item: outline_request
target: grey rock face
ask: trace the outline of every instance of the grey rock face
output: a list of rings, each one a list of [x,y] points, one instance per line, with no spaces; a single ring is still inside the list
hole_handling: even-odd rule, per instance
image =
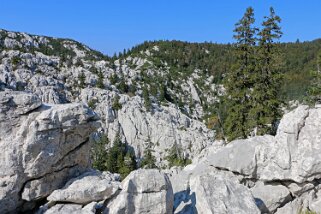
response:
[[[306,182],[321,178],[321,139],[318,137],[321,130],[321,123],[319,119],[321,116],[321,109],[310,109],[306,106],[301,106],[285,115],[281,121],[276,137],[269,136],[257,137],[246,140],[239,140],[231,143],[220,151],[210,160],[213,166],[230,170],[246,176],[263,180],[292,180],[298,183]]]
[[[210,174],[209,173],[194,177],[190,181],[191,197],[195,197],[196,202],[195,207],[198,213],[234,213],[245,214],[252,213],[250,214],[260,213],[260,212],[256,205],[252,195],[250,191],[244,186],[233,180],[220,175]]]
[[[280,207],[284,205],[288,202],[292,200],[292,198],[288,189],[288,188],[282,185],[266,185],[265,186],[263,182],[257,182],[255,186],[251,189],[253,195],[260,209],[263,213],[274,213],[278,207]]]
[[[175,194],[175,213],[190,213],[193,206],[192,193],[197,191],[192,189],[192,182],[195,175],[206,176],[208,172],[221,176],[227,180],[232,180],[250,189],[255,199],[257,205],[263,213],[297,213],[301,210],[308,210],[319,212],[319,207],[321,195],[320,187],[320,180],[321,172],[320,168],[321,140],[319,136],[321,131],[321,108],[316,108],[310,109],[306,106],[299,106],[298,108],[286,114],[282,119],[276,136],[259,136],[247,139],[234,141],[224,146],[214,146],[206,148],[200,155],[194,159],[192,164],[177,172],[174,170],[168,172],[172,183]],[[196,197],[195,206],[203,200],[210,200],[211,197],[201,196],[203,197]],[[210,189],[210,186],[203,189]],[[201,206],[202,209],[207,206]]]
[[[128,175],[122,183],[122,190],[117,197],[114,198],[108,205],[104,213],[108,213],[112,214],[117,213],[119,214],[124,213],[132,214],[145,213],[172,213],[173,209],[173,202],[174,198],[171,184],[168,178],[165,174],[153,169],[147,170],[140,169],[132,172]]]
[[[114,195],[119,188],[120,183],[114,175],[108,172],[89,171],[76,178],[69,180],[62,189],[56,190],[48,196],[47,200],[57,202],[68,202],[80,204],[87,204],[94,201],[98,202],[99,201],[105,200],[109,198]]]
[[[97,117],[92,111],[85,106],[78,104],[57,105],[51,106],[41,105],[41,101],[35,96],[29,93],[5,91],[0,93],[0,149],[4,152],[0,159],[0,212],[3,213],[16,210],[18,208],[32,206],[33,201],[47,197],[52,191],[63,186],[67,180],[86,170],[90,166],[89,153],[90,149],[89,138],[89,134],[94,131],[100,125],[96,122]],[[23,203],[31,205],[23,205]]]
[[[124,95],[120,95],[120,102],[122,106],[121,110],[116,111],[112,109],[112,102],[116,95],[114,92],[98,89],[83,89],[80,96],[80,101],[87,103],[92,100],[96,100],[97,104],[95,110],[99,114],[103,121],[103,126],[108,134],[111,143],[118,132],[123,138],[134,150],[137,157],[140,158],[144,156],[144,150],[150,145],[158,165],[161,166],[166,164],[165,157],[168,155],[166,151],[175,145],[182,151],[184,151],[187,157],[192,158],[199,154],[205,148],[214,142],[214,132],[210,130],[201,122],[190,118],[184,114],[173,105],[166,107],[157,107],[151,113],[145,110],[143,99],[138,96],[131,97]]]

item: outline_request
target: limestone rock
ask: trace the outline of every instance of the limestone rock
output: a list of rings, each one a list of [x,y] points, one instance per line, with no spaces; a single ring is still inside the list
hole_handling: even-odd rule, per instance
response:
[[[112,200],[106,209],[105,213],[115,214],[113,213],[126,213],[130,214],[139,213],[172,213],[173,209],[173,198],[174,200],[173,192],[170,181],[166,175],[162,173],[155,169],[142,169],[131,172],[122,183],[122,190],[117,197]]]
[[[260,213],[260,212],[256,205],[252,195],[250,191],[244,186],[240,184],[235,181],[227,179],[223,176],[211,174],[202,174],[204,175],[197,176],[191,179],[190,184],[191,193],[194,198],[195,196],[195,207],[198,213],[234,213],[245,214],[252,213],[250,214]]]
[[[213,166],[229,170],[250,177],[262,180],[292,180],[298,183],[302,183],[308,181],[321,178],[321,139],[318,133],[321,133],[321,109],[308,109],[307,106],[299,106],[297,109],[286,114],[281,121],[279,129],[276,137],[266,136],[256,137],[244,140],[237,140],[230,143],[221,149],[214,155],[209,160]]]
[[[116,180],[119,179],[112,174],[108,172],[89,171],[76,178],[69,180],[62,189],[56,190],[46,199],[49,201],[66,202],[70,202],[80,204],[87,204],[91,202],[105,200],[111,197],[119,188],[120,183]]]
[[[23,207],[30,207],[26,204],[32,205],[33,201],[42,199],[48,196],[54,190],[60,188],[71,178],[78,175],[90,167],[89,150],[90,152],[89,135],[99,127],[96,115],[84,105],[78,104],[54,105],[55,106],[41,105],[41,101],[34,95],[22,92],[4,91],[0,93],[0,150],[4,151],[0,158],[0,213],[14,212]]]
[[[251,190],[254,197],[258,206],[262,212],[263,213],[274,213],[278,207],[280,207],[284,205],[292,199],[292,198],[288,189],[284,186],[279,184],[280,185],[266,185],[265,186],[263,182],[257,182],[256,184]]]
[[[134,149],[136,157],[143,158],[145,149],[150,146],[157,161],[157,165],[162,166],[166,164],[165,157],[168,155],[167,150],[176,144],[185,156],[191,159],[200,153],[206,147],[213,144],[214,140],[214,132],[210,130],[201,122],[190,118],[184,114],[173,105],[167,107],[161,106],[154,109],[153,112],[149,112],[144,109],[144,102],[142,98],[138,96],[131,97],[120,95],[120,100],[122,107],[119,111],[112,110],[112,103],[115,97],[115,93],[97,89],[83,89],[80,96],[82,102],[89,102],[96,99],[97,103],[95,110],[104,120],[104,127],[112,143],[117,133]]]

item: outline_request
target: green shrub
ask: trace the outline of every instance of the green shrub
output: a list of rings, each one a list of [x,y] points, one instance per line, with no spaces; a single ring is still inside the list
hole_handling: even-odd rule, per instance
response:
[[[167,160],[169,164],[168,164],[170,168],[174,166],[181,166],[183,167],[187,165],[192,163],[193,162],[189,159],[185,157],[183,157],[183,155],[180,149],[175,145],[173,145],[169,152],[168,156],[166,156],[166,160]]]
[[[153,143],[149,142],[148,146],[145,151],[144,154],[143,161],[142,159],[141,166],[143,168],[149,169],[153,168],[157,168],[156,164],[156,160],[153,154],[152,155],[153,150],[151,148],[152,144]]]
[[[97,100],[98,99],[91,99],[90,101],[89,99],[88,105],[91,109],[95,109],[96,108]]]
[[[120,98],[119,95],[116,95],[114,99],[112,104],[112,108],[116,111],[120,110],[122,107],[122,106],[119,101]]]

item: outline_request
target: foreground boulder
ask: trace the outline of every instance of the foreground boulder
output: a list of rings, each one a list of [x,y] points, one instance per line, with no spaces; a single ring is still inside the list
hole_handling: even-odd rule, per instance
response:
[[[254,178],[267,181],[274,180],[291,180],[297,183],[309,182],[321,178],[321,138],[318,136],[321,131],[321,108],[310,109],[306,106],[301,106],[285,115],[281,121],[275,137],[267,135],[246,140],[237,140],[232,142],[221,150],[215,155],[211,157],[211,164],[216,167],[225,169],[242,174],[250,178]]]
[[[160,172],[159,170],[154,169],[146,170],[142,169],[131,172],[125,179],[122,183],[122,190],[117,197],[114,198],[108,205],[104,213],[114,214],[115,213],[120,214],[124,213],[128,214],[141,213],[173,213],[173,202],[174,198],[171,184],[166,174]]]
[[[62,189],[56,190],[47,198],[48,201],[53,202],[75,203],[80,204],[87,204],[91,202],[97,202],[105,200],[109,198],[114,195],[119,188],[120,183],[119,178],[108,172],[89,171],[85,173],[80,176],[70,180],[66,184]]]
[[[270,185],[266,184],[265,186],[263,182],[257,182],[255,186],[251,189],[252,193],[255,198],[259,208],[265,213],[274,212],[276,211],[278,207],[282,207],[284,205],[288,202],[292,200],[291,194],[287,187],[284,186],[279,184]]]
[[[231,179],[228,179],[222,175],[218,175],[206,173],[202,175],[197,176],[191,179],[190,184],[192,202],[194,201],[196,210],[192,213],[223,213],[254,214],[258,214],[261,212],[256,205],[253,197],[250,191],[246,187]]]
[[[96,114],[84,105],[78,104],[52,105],[54,106],[43,105],[38,97],[31,94],[20,92],[5,91],[0,93],[0,150],[3,151],[0,160],[0,213],[20,211],[33,208],[36,202],[45,198],[55,190],[63,187],[69,179],[78,175],[87,170],[90,166],[90,153],[89,134],[96,130],[98,126]]]
[[[276,136],[267,135],[254,137],[249,139],[236,140],[223,147],[216,149],[211,153],[194,163],[193,169],[190,167],[180,173],[180,176],[185,175],[186,179],[185,183],[191,182],[188,175],[194,174],[198,172],[203,173],[206,171],[215,171],[220,174],[232,173],[239,181],[251,190],[255,199],[257,205],[263,213],[296,213],[302,210],[311,210],[319,213],[319,209],[321,194],[320,190],[321,176],[321,140],[320,136],[321,130],[321,108],[308,108],[308,106],[299,106],[298,108],[284,115],[280,123]]]

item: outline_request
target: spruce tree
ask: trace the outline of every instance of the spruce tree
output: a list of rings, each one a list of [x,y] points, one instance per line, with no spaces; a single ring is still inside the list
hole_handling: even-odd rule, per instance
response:
[[[235,26],[235,33],[234,38],[236,42],[234,46],[235,51],[236,63],[227,75],[225,81],[226,95],[224,101],[227,106],[227,117],[224,123],[225,133],[229,141],[238,138],[246,138],[250,131],[247,119],[250,107],[250,93],[253,83],[251,77],[255,71],[255,57],[256,35],[257,29],[253,25],[255,21],[254,16],[254,11],[252,7],[249,7],[240,21]]]
[[[147,111],[150,111],[152,107],[152,105],[149,93],[147,86],[144,86],[143,90],[143,94],[144,104]]]
[[[93,168],[97,169],[101,171],[107,170],[106,169],[106,161],[108,154],[106,148],[109,143],[108,137],[105,135],[103,135],[96,143],[95,141],[91,151],[91,155],[93,162]]]
[[[262,28],[259,33],[256,65],[256,71],[252,77],[254,84],[253,90],[251,92],[251,102],[252,104],[249,116],[249,120],[251,128],[256,128],[258,135],[267,134],[273,134],[274,129],[273,128],[281,114],[280,109],[281,102],[279,94],[279,90],[281,86],[281,74],[280,70],[281,60],[280,53],[276,42],[282,35],[281,29],[279,25],[281,20],[279,16],[276,15],[273,8],[271,7],[269,16],[264,17],[265,19],[262,24]]]
[[[79,87],[81,88],[85,88],[85,83],[86,77],[84,73],[85,72],[81,72],[79,76],[78,77]]]
[[[317,66],[316,70],[314,70],[310,72],[311,78],[312,78],[311,83],[308,89],[308,94],[307,99],[308,103],[312,105],[321,103],[321,73],[320,69],[321,59],[321,51],[320,51],[317,56],[316,62]]]
[[[96,85],[97,87],[103,89],[105,87],[104,84],[104,77],[102,72],[100,71],[98,74],[98,79]]]
[[[147,147],[144,153],[144,155],[143,159],[141,163],[141,167],[148,169],[155,168],[157,168],[156,164],[156,160],[153,154],[151,153],[153,152],[152,148],[152,144],[153,143],[149,142]]]

